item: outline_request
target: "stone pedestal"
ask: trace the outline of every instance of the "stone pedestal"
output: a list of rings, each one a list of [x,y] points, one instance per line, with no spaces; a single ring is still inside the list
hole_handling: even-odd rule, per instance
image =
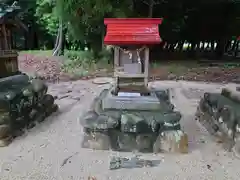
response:
[[[140,110],[138,111],[145,110],[159,110],[161,107],[161,103],[158,98],[154,92],[150,93],[150,96],[116,96],[111,93],[111,90],[109,90],[107,95],[102,101],[102,106],[104,110],[112,109],[127,110]]]
[[[150,96],[135,96],[137,97],[118,96],[112,95],[112,89],[105,90],[101,92],[99,96],[95,98],[90,110],[80,119],[80,121],[84,129],[85,135],[83,140],[82,147],[87,148],[104,150],[111,149],[121,151],[159,152],[165,151],[172,152],[180,152],[184,153],[187,152],[187,139],[185,135],[181,130],[180,121],[182,115],[178,112],[174,111],[174,106],[169,102],[168,92],[163,90],[155,91],[150,91]]]

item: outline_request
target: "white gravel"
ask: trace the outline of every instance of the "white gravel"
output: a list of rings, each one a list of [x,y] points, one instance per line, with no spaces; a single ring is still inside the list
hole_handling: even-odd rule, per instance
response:
[[[164,88],[170,88],[173,102],[178,110],[182,111],[183,117],[182,123],[189,136],[189,154],[160,154],[156,155],[148,154],[142,154],[144,158],[162,160],[159,166],[152,168],[130,169],[109,170],[109,157],[118,154],[122,156],[130,156],[134,153],[120,153],[109,151],[95,151],[81,148],[82,131],[78,121],[78,117],[87,110],[93,98],[100,92],[103,87],[107,87],[109,85],[98,85],[94,84],[90,81],[78,81],[70,83],[71,82],[50,85],[50,92],[54,95],[59,96],[57,102],[60,107],[60,111],[22,136],[18,138],[11,144],[7,147],[0,149],[0,180],[81,180],[79,179],[87,180],[89,176],[94,176],[98,180],[108,180],[106,179],[118,180],[122,179],[127,180],[162,180],[166,179],[183,180],[187,179],[192,180],[208,179],[211,180],[238,180],[240,175],[239,160],[234,158],[233,154],[222,149],[221,145],[217,144],[201,126],[195,122],[194,115],[199,98],[203,91],[219,91],[223,85],[215,84],[204,84],[180,81],[178,82],[168,81],[151,83],[153,87]],[[234,88],[234,83],[226,86]]]

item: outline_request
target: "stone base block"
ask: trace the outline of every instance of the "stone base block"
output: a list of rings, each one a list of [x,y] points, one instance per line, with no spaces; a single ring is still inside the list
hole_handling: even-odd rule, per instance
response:
[[[119,132],[118,139],[118,143],[119,151],[128,151],[128,152],[132,151],[147,152],[153,152],[153,145],[156,139],[156,135],[152,133],[153,134],[145,134],[127,133]]]
[[[140,134],[136,136],[136,138],[137,150],[141,152],[153,152],[153,146],[157,138],[156,134]]]
[[[102,101],[102,106],[103,110],[111,109],[128,110],[140,110],[138,111],[145,110],[157,110],[161,109],[161,103],[155,93],[151,93],[151,95],[149,96],[126,97],[120,96],[116,96],[111,93],[112,90],[109,90],[107,95]]]
[[[118,151],[125,151],[129,152],[133,151],[146,152],[161,152],[165,151],[170,152],[177,152],[186,153],[188,150],[187,146],[188,142],[187,135],[182,132],[180,126],[181,114],[174,111],[174,106],[169,101],[169,96],[168,92],[162,91],[153,91],[151,96],[125,97],[114,96],[111,92],[113,90],[103,90],[95,100],[90,109],[85,115],[80,118],[80,122],[85,131],[84,138],[82,144],[82,148],[89,148],[99,150],[106,150],[110,149]],[[165,135],[158,135],[163,131]]]
[[[161,152],[179,153],[188,153],[188,136],[183,131],[179,130],[177,131],[168,131],[164,132],[160,135],[158,137],[154,145],[153,151],[156,153]]]
[[[84,138],[82,143],[82,147],[85,148],[87,148],[97,150],[107,150],[111,149],[111,145],[109,136],[105,133],[97,132],[85,132],[84,134]]]
[[[119,151],[133,151],[137,150],[136,135],[133,133],[120,133],[119,131],[118,135],[119,133],[118,138],[118,142],[117,140],[119,149]]]
[[[84,137],[82,144],[82,147],[97,150],[107,150],[111,149],[119,151],[130,152],[134,151],[145,152],[153,152],[157,153],[161,152],[188,153],[188,139],[186,134],[179,130],[177,131],[169,131],[162,133],[165,135],[161,135],[157,136],[155,133],[149,134],[124,133],[119,131],[115,131],[111,133],[101,132],[85,132]]]

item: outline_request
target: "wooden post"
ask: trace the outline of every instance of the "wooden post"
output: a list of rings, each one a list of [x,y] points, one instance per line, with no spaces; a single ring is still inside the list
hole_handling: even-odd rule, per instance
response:
[[[119,49],[115,47],[114,48],[114,68],[118,67],[120,65],[119,58]]]
[[[3,50],[4,46],[3,48],[3,36],[2,29],[2,25],[0,25],[0,50]]]
[[[10,30],[10,37],[11,49],[14,49],[14,43],[13,36],[13,32],[14,31]]]
[[[10,29],[7,29],[7,35],[8,49],[11,50],[12,48],[11,34]]]
[[[115,71],[118,66],[119,68],[120,62],[119,63],[120,60],[119,49],[116,47],[114,47],[114,73],[115,75]],[[113,77],[115,78],[115,88],[118,87],[118,77],[117,76]]]
[[[8,49],[7,36],[6,28],[5,24],[2,24],[3,40],[4,40],[4,48],[5,50]]]
[[[147,48],[145,49],[144,64],[144,83],[147,88],[148,85],[148,79],[149,65],[149,48]]]

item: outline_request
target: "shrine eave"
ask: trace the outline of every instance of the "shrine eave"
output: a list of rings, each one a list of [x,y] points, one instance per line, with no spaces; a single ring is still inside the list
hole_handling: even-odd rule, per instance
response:
[[[152,37],[147,36],[147,37],[142,36],[132,37],[134,36],[128,37],[129,36],[121,37],[115,37],[107,36],[104,40],[104,44],[109,45],[140,45],[149,45],[158,44],[162,42],[162,40],[159,35],[158,36]],[[152,38],[154,39],[151,39]]]
[[[104,19],[104,24],[108,25],[107,26],[107,31],[106,35],[104,39],[104,43],[110,45],[129,45],[134,44],[132,45],[141,44],[147,45],[154,44],[158,44],[162,41],[159,34],[159,30],[158,25],[162,23],[162,19],[160,18],[106,18],[108,19]]]

